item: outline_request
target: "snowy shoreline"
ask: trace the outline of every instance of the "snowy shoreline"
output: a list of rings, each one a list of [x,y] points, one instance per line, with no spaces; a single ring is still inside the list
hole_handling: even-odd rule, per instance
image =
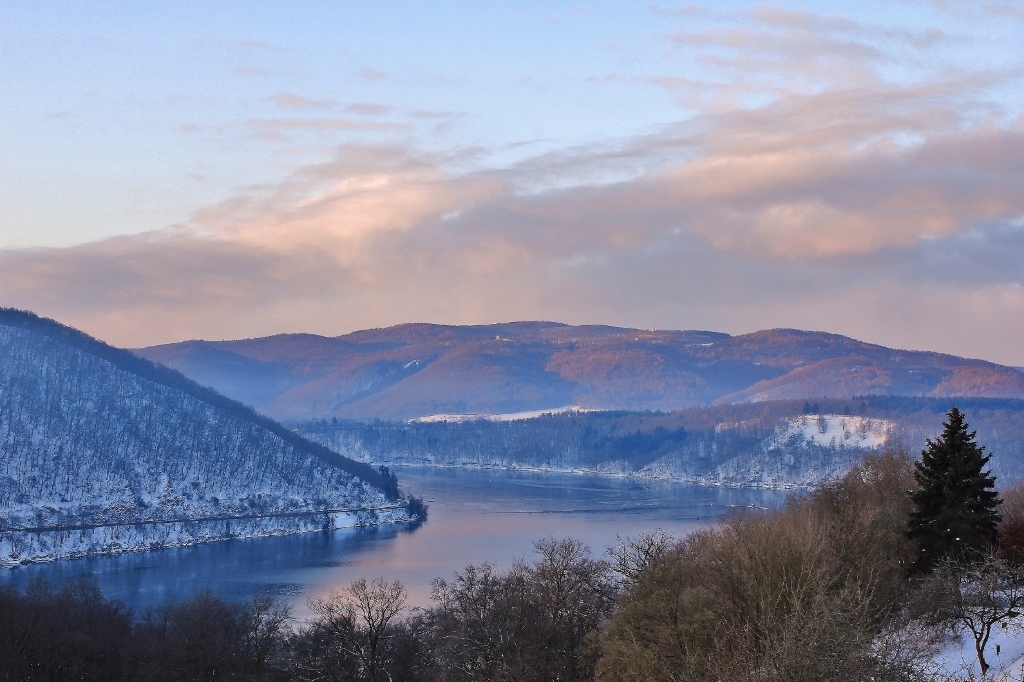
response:
[[[415,522],[404,503],[384,506],[353,509],[323,510],[214,518],[155,520],[60,528],[30,529],[5,529],[0,532],[0,568],[14,569],[22,565],[188,546],[233,539],[246,539]]]
[[[521,471],[525,472],[599,476],[611,478],[638,479],[664,482],[694,484],[707,487],[764,489],[769,490],[811,490],[821,484],[767,483],[715,481],[693,477],[681,477],[657,474],[645,471],[615,471],[606,469],[572,468],[563,468],[548,466],[530,466],[513,464],[505,466],[486,464],[446,464],[425,462],[393,461],[383,461],[378,463],[393,467],[483,470],[510,471]]]

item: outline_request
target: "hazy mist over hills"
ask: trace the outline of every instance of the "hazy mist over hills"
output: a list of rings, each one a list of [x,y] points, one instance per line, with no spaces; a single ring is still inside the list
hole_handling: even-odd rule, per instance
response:
[[[224,342],[190,341],[140,349],[138,354],[173,367],[191,378],[278,419],[298,421],[329,418],[370,419],[408,419],[443,413],[497,414],[575,406],[600,410],[676,410],[690,407],[769,400],[882,395],[937,397],[967,396],[1024,399],[1024,372],[1016,368],[931,352],[896,350],[833,334],[785,329],[766,330],[739,336],[707,331],[651,331],[604,326],[577,326],[548,322],[515,322],[506,324],[471,326],[408,324],[332,337],[297,334]]]

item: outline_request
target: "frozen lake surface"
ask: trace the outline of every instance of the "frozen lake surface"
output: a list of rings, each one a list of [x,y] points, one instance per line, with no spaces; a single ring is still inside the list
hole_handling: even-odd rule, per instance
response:
[[[210,543],[198,546],[58,562],[0,571],[0,579],[21,586],[40,576],[56,583],[79,578],[95,579],[104,593],[139,609],[188,598],[206,588],[227,599],[243,599],[255,592],[279,595],[294,603],[297,617],[305,614],[305,599],[347,586],[353,579],[381,577],[404,582],[414,605],[428,606],[432,579],[447,577],[468,564],[489,561],[505,567],[518,557],[532,558],[532,542],[545,536],[574,537],[588,544],[599,555],[620,536],[634,536],[660,528],[678,536],[743,507],[775,507],[784,503],[786,491],[711,487],[667,482],[568,474],[469,469],[425,469],[397,468],[401,487],[429,501],[429,521],[417,528],[394,526]]]

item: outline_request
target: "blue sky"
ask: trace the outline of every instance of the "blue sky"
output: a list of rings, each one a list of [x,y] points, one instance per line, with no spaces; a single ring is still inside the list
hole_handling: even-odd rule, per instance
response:
[[[679,110],[668,93],[650,86],[590,82],[612,73],[633,79],[660,72],[662,59],[677,59],[661,36],[671,27],[642,5],[586,10],[549,3],[111,3],[40,8],[33,3],[6,7],[2,69],[7,93],[3,127],[5,199],[4,244],[67,244],[102,236],[155,229],[189,218],[190,212],[250,185],[280,178],[293,166],[321,158],[339,142],[398,142],[442,151],[477,150],[476,163],[500,165],[541,151],[641,133],[679,119]],[[335,121],[336,127],[283,133],[278,140],[252,123],[287,119]],[[54,189],[80,210],[52,203]]]
[[[780,326],[826,329],[892,345],[941,350],[1024,365],[1023,229],[1024,2],[781,3],[769,4],[295,2],[85,3],[3,2],[0,13],[0,268],[0,303],[34,309],[123,345],[305,331],[333,334],[411,320],[462,323],[543,317],[571,322],[745,331]],[[979,332],[945,328],[937,319],[950,303],[973,314]]]

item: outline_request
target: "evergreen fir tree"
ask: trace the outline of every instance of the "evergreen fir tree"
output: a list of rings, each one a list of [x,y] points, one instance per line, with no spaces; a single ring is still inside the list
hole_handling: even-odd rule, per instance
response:
[[[915,476],[920,488],[910,493],[915,508],[910,515],[908,535],[918,543],[920,553],[914,567],[919,571],[929,570],[944,558],[969,561],[979,557],[994,546],[997,538],[997,527],[1002,519],[995,509],[1002,502],[994,489],[995,477],[984,469],[991,457],[975,442],[976,432],[969,432],[964,414],[954,406],[948,413],[942,434],[935,440],[927,440],[919,462],[915,463]]]

